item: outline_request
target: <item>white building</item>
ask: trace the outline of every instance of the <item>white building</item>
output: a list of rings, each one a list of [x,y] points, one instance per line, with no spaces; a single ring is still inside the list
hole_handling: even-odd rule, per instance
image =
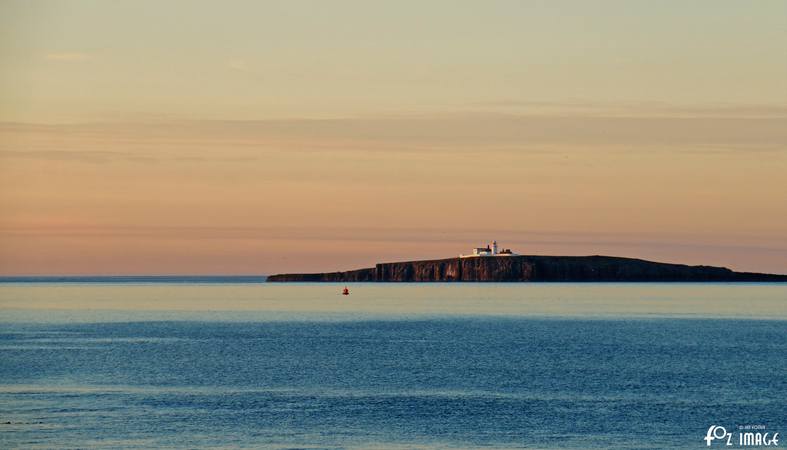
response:
[[[517,256],[510,249],[506,249],[498,250],[498,246],[496,241],[494,241],[483,248],[474,248],[472,254],[466,255],[460,255],[461,258],[474,257],[499,256]]]

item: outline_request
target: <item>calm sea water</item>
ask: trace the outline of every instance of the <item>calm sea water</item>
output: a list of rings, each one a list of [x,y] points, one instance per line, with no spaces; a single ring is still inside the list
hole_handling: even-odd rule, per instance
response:
[[[287,284],[263,285],[193,281],[186,283],[82,283],[38,282],[0,283],[0,448],[698,448],[707,448],[703,439],[709,426],[763,425],[771,432],[787,433],[787,285],[768,284],[352,284],[349,298],[337,294],[343,284]]]

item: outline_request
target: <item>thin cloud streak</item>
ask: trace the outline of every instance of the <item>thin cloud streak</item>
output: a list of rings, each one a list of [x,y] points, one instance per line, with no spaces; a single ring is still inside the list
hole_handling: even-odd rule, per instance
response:
[[[51,61],[74,62],[86,61],[92,59],[91,55],[85,53],[75,52],[62,52],[60,53],[50,53],[45,55],[46,59]]]
[[[228,67],[233,70],[244,72],[250,71],[248,65],[246,61],[241,59],[231,59],[228,63]]]
[[[486,101],[471,103],[470,108],[477,108],[498,110],[502,113],[522,113],[526,112],[550,115],[576,116],[653,117],[673,117],[694,118],[713,117],[744,118],[787,118],[787,104],[725,104],[683,105],[655,102],[628,102],[608,103],[575,101],[577,102],[557,102],[535,101],[510,99],[508,100]]]
[[[628,151],[659,151],[676,149],[682,152],[715,150],[744,151],[787,151],[787,117],[748,118],[722,117],[586,117],[487,114],[445,115],[385,118],[355,118],[314,120],[302,119],[246,121],[200,120],[167,121],[151,123],[104,123],[61,125],[47,125],[0,123],[0,134],[55,136],[62,145],[64,132],[70,140],[80,135],[85,139],[108,139],[116,143],[121,140],[143,143],[219,143],[225,145],[274,143],[291,151],[305,151],[324,148],[341,149],[362,148],[367,152],[382,151],[400,152],[443,151],[452,152],[532,149],[539,146],[573,146],[577,148],[624,148]]]
[[[214,163],[218,162],[235,163],[253,162],[260,158],[245,156],[229,157],[220,155],[212,156],[191,155],[155,156],[133,152],[113,151],[62,150],[24,150],[20,151],[10,150],[0,150],[0,159],[26,159],[52,161],[67,161],[100,164],[115,162],[152,163]]]
[[[461,246],[471,244],[477,240],[482,244],[485,236],[493,234],[509,244],[525,248],[535,244],[573,244],[611,246],[622,246],[657,245],[701,248],[756,249],[760,251],[787,252],[787,240],[761,236],[725,236],[734,239],[734,244],[728,243],[731,239],[722,239],[688,233],[619,233],[535,230],[475,229],[452,230],[448,229],[372,227],[345,227],[207,226],[177,225],[165,226],[143,225],[132,226],[122,225],[71,225],[60,224],[49,226],[5,226],[0,228],[3,235],[34,238],[57,237],[105,237],[201,240],[252,240],[275,241],[307,240],[333,242],[426,243],[454,243]]]

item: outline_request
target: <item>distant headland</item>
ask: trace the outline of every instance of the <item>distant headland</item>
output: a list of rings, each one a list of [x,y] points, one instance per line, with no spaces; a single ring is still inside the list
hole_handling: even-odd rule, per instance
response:
[[[787,282],[787,275],[741,272],[736,272],[723,267],[686,265],[655,262],[632,258],[605,256],[554,256],[518,255],[508,249],[498,250],[497,243],[493,242],[485,247],[475,248],[472,254],[446,259],[383,263],[378,263],[375,267],[339,272],[270,275],[267,282]]]

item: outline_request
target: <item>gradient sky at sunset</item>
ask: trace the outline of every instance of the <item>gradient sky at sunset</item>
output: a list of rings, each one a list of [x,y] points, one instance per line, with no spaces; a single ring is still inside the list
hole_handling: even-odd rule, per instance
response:
[[[387,261],[454,256],[492,239],[521,253],[630,256],[661,261],[721,265],[740,270],[787,273],[787,2],[783,1],[280,1],[1,1],[0,15],[0,274],[243,274],[350,269]]]

